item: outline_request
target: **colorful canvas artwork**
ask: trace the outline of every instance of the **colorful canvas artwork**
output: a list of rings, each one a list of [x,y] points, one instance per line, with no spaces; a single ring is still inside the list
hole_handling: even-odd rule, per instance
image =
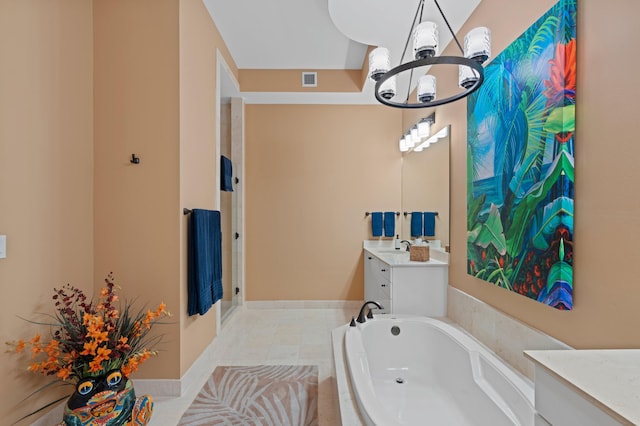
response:
[[[576,22],[577,0],[561,0],[485,67],[485,80],[481,88],[468,98],[468,172],[467,176],[468,236],[468,274],[558,309],[568,310],[573,308],[574,195],[575,102],[576,96]]]

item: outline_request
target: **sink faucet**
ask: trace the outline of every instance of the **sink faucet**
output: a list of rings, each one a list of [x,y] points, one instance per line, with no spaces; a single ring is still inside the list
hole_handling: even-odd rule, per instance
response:
[[[402,240],[401,243],[401,244],[404,243],[408,244],[406,246],[406,251],[410,251],[410,248],[409,247],[413,244],[410,241],[406,240]]]
[[[365,310],[367,306],[371,304],[378,308],[379,309],[384,309],[384,307],[377,302],[373,301],[366,301],[362,306],[359,313],[357,320],[357,322],[362,323],[366,322],[365,314]],[[367,317],[371,319],[373,316],[370,308],[368,316]],[[352,319],[352,326],[355,326],[355,324]]]

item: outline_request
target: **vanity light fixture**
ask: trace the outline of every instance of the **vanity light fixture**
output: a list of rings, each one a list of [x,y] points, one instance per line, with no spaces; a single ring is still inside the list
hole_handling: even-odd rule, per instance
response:
[[[434,2],[463,56],[437,56],[439,40],[438,28],[436,23],[428,21],[422,22],[422,18],[425,0],[419,0],[418,5],[400,61],[400,65],[391,69],[390,52],[386,47],[378,47],[369,53],[369,77],[375,81],[375,97],[381,103],[388,106],[400,108],[419,108],[432,107],[456,101],[465,97],[477,90],[484,81],[484,73],[482,65],[491,55],[491,37],[490,30],[485,27],[479,27],[471,30],[464,38],[464,49],[458,40],[442,10],[437,0]],[[417,102],[413,103],[409,102],[411,83],[404,103],[392,100],[396,94],[396,75],[409,70],[412,77],[414,69],[421,67],[441,64],[458,65],[459,86],[463,91],[442,99],[437,99],[437,86],[436,78],[429,74],[421,76],[418,82],[417,97]],[[414,39],[414,60],[403,64],[404,59],[412,34]]]
[[[399,141],[399,148],[401,152],[406,152],[411,149],[416,150],[416,146],[423,144],[424,140],[430,136],[430,131],[431,127],[435,122],[435,113],[432,114],[419,120],[415,125],[411,127],[409,131],[402,136]]]
[[[439,140],[444,138],[448,136],[448,129],[449,128],[445,127],[439,131],[435,134],[427,139],[419,145],[418,145],[412,150],[419,152],[427,148],[432,144],[438,142]]]

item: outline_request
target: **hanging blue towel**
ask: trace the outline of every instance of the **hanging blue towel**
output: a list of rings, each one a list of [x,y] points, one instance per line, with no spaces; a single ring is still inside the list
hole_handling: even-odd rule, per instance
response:
[[[204,315],[217,300],[221,299],[223,295],[222,280],[222,253],[221,246],[222,236],[220,211],[194,209],[191,213],[188,232],[188,314],[193,315],[197,314]]]
[[[221,156],[221,190],[231,192],[233,192],[232,175],[232,163],[230,159],[224,156]]]
[[[384,222],[384,236],[387,237],[394,237],[395,235],[395,212],[384,212],[383,220]]]
[[[423,235],[427,237],[431,237],[435,236],[435,217],[437,216],[437,212],[424,212],[424,230]]]
[[[375,237],[379,237],[383,235],[383,216],[382,212],[374,212],[372,213],[371,214],[371,224],[372,236]]]
[[[422,212],[411,212],[411,237],[418,237],[422,236],[423,226],[423,216]]]

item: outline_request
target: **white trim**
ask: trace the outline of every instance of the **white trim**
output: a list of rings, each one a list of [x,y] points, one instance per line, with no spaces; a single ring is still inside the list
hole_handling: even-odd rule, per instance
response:
[[[337,105],[341,104],[350,105],[364,105],[368,104],[375,105],[379,105],[373,94],[369,94],[358,92],[347,93],[319,92],[310,93],[304,92],[241,92],[242,96],[244,97],[247,104],[320,104]]]

